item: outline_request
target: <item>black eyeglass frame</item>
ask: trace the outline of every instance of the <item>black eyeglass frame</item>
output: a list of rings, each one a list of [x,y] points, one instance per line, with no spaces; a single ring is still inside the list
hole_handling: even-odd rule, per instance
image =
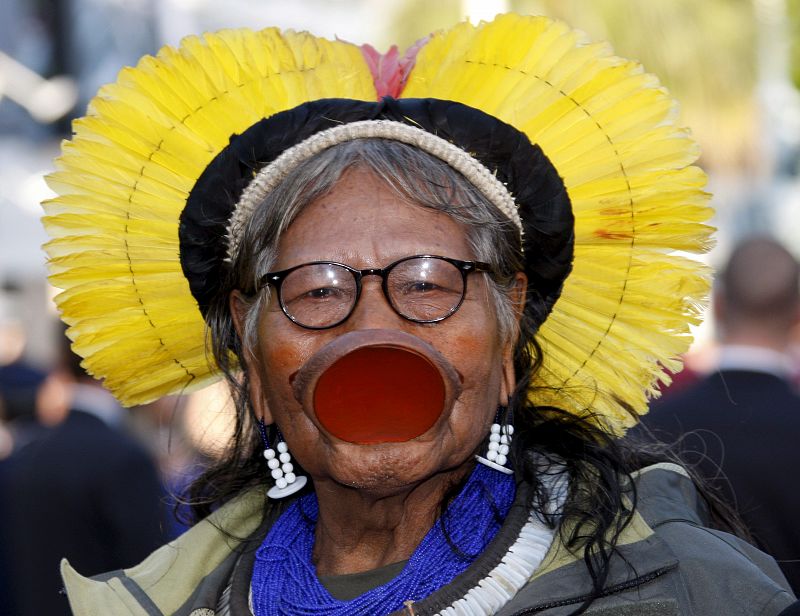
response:
[[[374,268],[358,269],[336,261],[314,261],[298,265],[281,271],[267,273],[259,278],[257,286],[258,292],[268,285],[272,285],[275,289],[280,307],[285,316],[291,321],[301,327],[312,330],[321,330],[330,329],[342,324],[351,316],[359,302],[362,289],[362,280],[364,276],[376,275],[382,277],[381,286],[383,294],[387,302],[396,314],[411,322],[423,324],[438,323],[452,316],[462,305],[467,292],[467,278],[470,273],[475,272],[493,273],[490,264],[478,261],[468,261],[430,254],[421,254],[404,257],[383,268]],[[436,259],[445,261],[455,266],[461,272],[463,287],[460,300],[446,315],[432,319],[416,319],[403,314],[399,310],[394,304],[389,293],[387,285],[388,276],[393,269],[400,264],[413,259]],[[352,274],[356,283],[356,294],[352,306],[345,316],[331,325],[319,326],[310,326],[297,321],[289,312],[282,299],[281,290],[282,283],[289,274],[301,268],[310,265],[334,265],[343,268]]]

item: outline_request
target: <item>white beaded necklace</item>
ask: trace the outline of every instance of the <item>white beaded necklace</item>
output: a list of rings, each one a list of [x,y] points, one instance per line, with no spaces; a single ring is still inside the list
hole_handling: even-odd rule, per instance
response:
[[[516,541],[512,544],[500,563],[462,597],[446,608],[437,613],[437,616],[490,616],[500,610],[529,580],[544,558],[554,538],[554,531],[541,522],[535,513],[531,513],[529,519],[522,528]]]
[[[531,512],[526,523],[522,527],[519,534],[497,566],[493,569],[461,598],[439,612],[435,616],[492,616],[511,600],[531,578],[544,559],[554,539],[555,530],[546,525],[537,512]],[[549,494],[547,514],[552,515],[560,510],[566,498],[568,483],[568,478],[562,467],[559,473],[544,475],[543,480]]]

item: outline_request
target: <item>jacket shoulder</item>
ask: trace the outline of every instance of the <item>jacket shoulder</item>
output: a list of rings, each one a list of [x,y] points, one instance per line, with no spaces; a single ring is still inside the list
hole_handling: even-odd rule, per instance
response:
[[[91,616],[97,614],[130,614],[134,616],[153,616],[188,613],[187,602],[191,600],[193,608],[204,607],[214,610],[218,596],[227,580],[244,541],[256,531],[263,518],[265,497],[263,489],[254,489],[228,503],[175,540],[159,548],[137,566],[88,578],[77,573],[66,560],[62,562],[61,571],[71,608],[76,616]]]
[[[708,528],[708,511],[691,478],[683,468],[675,464],[667,463],[648,467],[636,474],[635,479],[639,496],[637,509],[656,536],[675,557],[678,563],[676,571],[697,613],[713,613],[720,609],[720,597],[730,602],[732,613],[738,613],[733,606],[751,606],[752,610],[743,613],[775,614],[792,602],[792,593],[786,580],[774,559],[742,539],[723,531]],[[756,611],[756,606],[761,606],[764,611]]]
[[[676,464],[656,464],[634,474],[637,501],[632,520],[622,531],[612,555],[603,594],[591,604],[586,613],[607,616],[629,616],[646,613],[661,616],[684,614],[704,615],[709,614],[773,616],[792,603],[792,595],[774,560],[732,535],[706,528],[707,513],[703,502],[686,470]],[[552,616],[569,614],[592,594],[592,583],[581,554],[569,551],[563,544],[564,533],[558,533],[551,551],[543,566],[501,614],[533,613]]]

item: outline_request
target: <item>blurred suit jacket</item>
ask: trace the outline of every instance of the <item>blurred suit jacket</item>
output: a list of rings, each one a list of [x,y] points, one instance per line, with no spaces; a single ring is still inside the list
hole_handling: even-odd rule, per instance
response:
[[[90,575],[134,565],[162,543],[161,524],[161,484],[151,457],[137,442],[93,413],[76,409],[71,411],[65,421],[42,437],[26,445],[4,462],[0,480],[0,498],[3,502],[0,523],[0,543],[10,577],[14,615],[71,615],[66,597],[61,593],[60,560],[65,557],[81,572]]]

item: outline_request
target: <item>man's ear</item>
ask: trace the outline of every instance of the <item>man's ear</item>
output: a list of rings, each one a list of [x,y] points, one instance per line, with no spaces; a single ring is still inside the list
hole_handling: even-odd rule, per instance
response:
[[[500,391],[498,401],[498,405],[504,407],[509,405],[516,383],[515,373],[513,359],[513,346],[507,344],[508,348],[504,348]]]
[[[504,343],[502,353],[502,377],[498,405],[507,406],[516,386],[516,378],[514,366],[514,351],[519,337],[518,333],[509,336]],[[522,272],[516,272],[514,286],[510,289],[509,294],[514,311],[514,317],[518,326],[521,321],[525,305],[527,286],[527,276]]]
[[[233,290],[229,298],[229,308],[236,333],[242,343],[242,356],[239,360],[244,363],[241,367],[247,381],[250,401],[256,419],[261,419],[266,425],[274,422],[272,415],[268,408],[263,389],[263,375],[257,349],[253,350],[245,346],[244,341],[245,322],[249,307],[249,302],[239,290]]]

